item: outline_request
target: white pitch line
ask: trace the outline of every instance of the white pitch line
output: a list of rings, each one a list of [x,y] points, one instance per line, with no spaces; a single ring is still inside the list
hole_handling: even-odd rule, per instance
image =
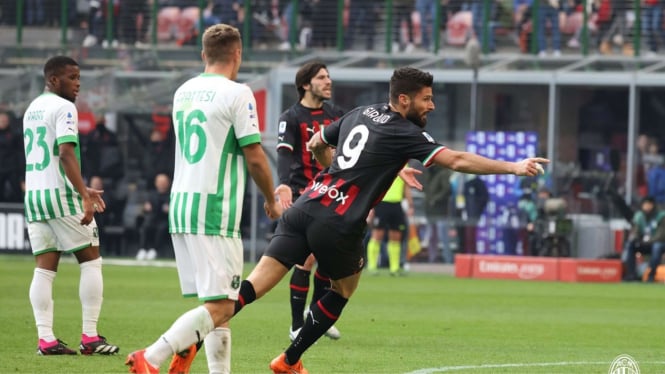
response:
[[[530,363],[496,364],[469,365],[451,366],[435,368],[426,368],[413,371],[404,374],[428,374],[448,372],[464,370],[479,370],[501,368],[516,368],[539,367],[569,366],[574,365],[607,365],[608,370],[611,364],[611,361],[589,362],[581,361],[583,362],[562,362],[540,363]],[[665,361],[658,361],[654,362],[640,362],[644,364],[661,364],[665,365]]]

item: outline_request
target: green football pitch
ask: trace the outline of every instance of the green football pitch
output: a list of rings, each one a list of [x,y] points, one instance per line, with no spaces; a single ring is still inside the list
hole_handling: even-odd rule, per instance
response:
[[[636,359],[642,373],[665,373],[665,287],[661,284],[580,284],[461,279],[439,274],[410,273],[403,277],[365,275],[337,325],[343,337],[335,342],[324,337],[304,354],[303,361],[311,373],[566,373],[608,373],[613,359],[624,353]],[[183,312],[197,305],[197,301],[181,298],[175,267],[125,266],[108,263],[104,266],[105,297],[98,330],[121,349],[119,356],[93,356],[43,357],[35,355],[37,339],[28,293],[34,260],[23,256],[0,256],[0,320],[2,324],[0,339],[0,373],[121,373],[127,371],[123,364],[127,353],[149,345]],[[290,316],[286,279],[270,293],[241,312],[232,322],[232,373],[269,373],[268,363],[287,347]],[[78,298],[78,267],[67,257],[60,267],[54,286],[56,335],[75,348],[80,338],[80,306]],[[195,359],[192,373],[205,373],[207,369],[204,354]]]

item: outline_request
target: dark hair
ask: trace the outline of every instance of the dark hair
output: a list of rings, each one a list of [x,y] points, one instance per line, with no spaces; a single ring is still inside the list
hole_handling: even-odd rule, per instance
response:
[[[299,99],[303,98],[305,94],[305,90],[303,86],[310,83],[311,81],[322,68],[327,70],[327,66],[323,62],[317,61],[312,61],[305,64],[300,68],[296,74],[295,81],[295,85],[298,91]]]
[[[238,29],[232,26],[225,24],[217,24],[207,28],[203,34],[202,41],[203,49],[207,63],[212,64],[219,62],[229,62],[235,50],[241,47],[242,42],[240,33]]]
[[[651,203],[652,205],[656,205],[656,201],[654,197],[650,196],[647,196],[643,198],[640,204],[641,205],[645,203]]]
[[[410,67],[402,67],[395,70],[390,80],[390,87],[389,91],[391,103],[397,103],[400,94],[405,94],[412,97],[424,87],[432,87],[433,83],[433,78],[432,74]]]
[[[79,66],[77,62],[73,59],[67,56],[54,56],[47,60],[47,62],[45,63],[43,71],[45,80],[49,78],[48,77],[59,74],[66,66]]]

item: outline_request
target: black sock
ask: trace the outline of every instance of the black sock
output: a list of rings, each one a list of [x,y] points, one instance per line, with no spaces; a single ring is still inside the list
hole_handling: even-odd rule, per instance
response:
[[[292,318],[292,330],[295,330],[301,327],[304,323],[303,315],[307,299],[307,295],[309,290],[310,276],[311,272],[295,267],[294,268],[289,286],[290,288],[290,299]]]
[[[314,277],[314,288],[313,295],[312,299],[310,303],[310,308],[328,292],[331,286],[330,279],[326,273],[317,268]]]
[[[235,305],[234,315],[238,313],[244,306],[253,302],[256,298],[256,294],[253,285],[248,280],[242,280],[241,285],[239,292],[238,300],[236,300]]]
[[[337,293],[329,290],[320,300],[310,306],[310,311],[298,336],[285,351],[286,355],[286,360],[288,364],[295,364],[306,350],[320,338],[338,319],[348,300]]]

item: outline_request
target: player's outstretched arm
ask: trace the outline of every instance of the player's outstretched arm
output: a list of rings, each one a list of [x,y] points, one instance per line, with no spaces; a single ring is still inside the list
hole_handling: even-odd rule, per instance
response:
[[[83,180],[80,170],[80,166],[75,153],[75,147],[74,143],[64,143],[59,145],[59,156],[61,165],[67,178],[72,184],[82,198],[83,202],[84,217],[82,218],[80,223],[83,225],[87,225],[91,223],[94,217],[95,209],[95,205],[98,204],[98,200],[101,200],[100,194],[91,195]]]
[[[520,176],[537,176],[542,168],[537,165],[540,163],[549,163],[549,159],[535,157],[533,158],[527,158],[518,162],[510,162],[490,159],[473,153],[456,151],[448,148],[436,154],[434,161],[437,165],[445,167],[459,172],[471,174],[514,174]]]
[[[269,167],[267,158],[260,143],[253,143],[242,148],[246,161],[249,173],[263,195],[265,200],[264,206],[268,218],[275,219],[281,215],[282,210],[273,193],[273,185],[272,174]]]

